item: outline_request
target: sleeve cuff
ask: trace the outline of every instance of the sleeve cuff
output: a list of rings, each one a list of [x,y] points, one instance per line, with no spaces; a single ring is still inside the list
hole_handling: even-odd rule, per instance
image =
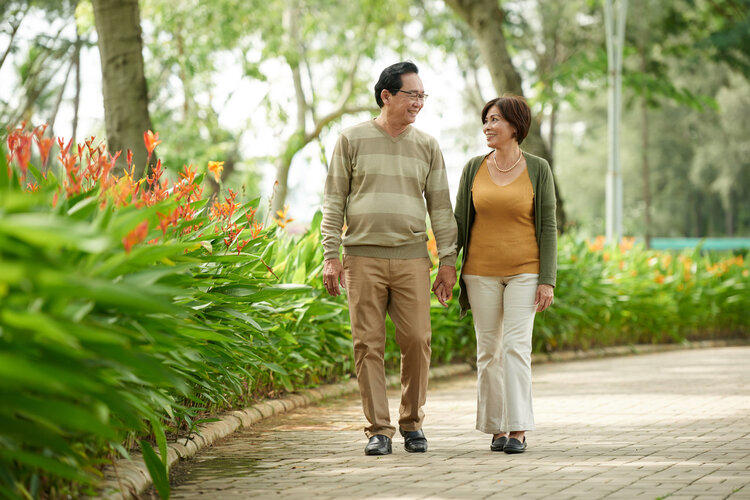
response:
[[[456,252],[451,254],[444,257],[439,260],[439,265],[442,266],[446,265],[449,266],[455,267],[456,265],[457,256]]]
[[[338,259],[339,257],[339,252],[340,251],[337,250],[333,251],[325,251],[324,254],[324,260],[333,259]]]

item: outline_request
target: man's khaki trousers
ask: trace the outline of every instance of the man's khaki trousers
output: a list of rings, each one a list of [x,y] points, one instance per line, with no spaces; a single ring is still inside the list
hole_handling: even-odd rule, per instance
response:
[[[344,255],[344,268],[349,307],[356,373],[361,395],[364,414],[369,424],[364,430],[368,438],[380,434],[392,437],[395,433],[395,427],[391,425],[386,390],[384,356],[386,335],[385,316],[387,312],[395,326],[395,339],[401,350],[401,379],[402,391],[399,412],[399,427],[407,432],[421,429],[424,416],[422,407],[425,403],[431,352],[430,301],[430,262],[428,258],[406,259],[389,259]]]

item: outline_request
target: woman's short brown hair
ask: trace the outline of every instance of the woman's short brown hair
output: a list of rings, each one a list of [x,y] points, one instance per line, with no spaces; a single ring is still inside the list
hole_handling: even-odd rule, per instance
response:
[[[489,111],[493,106],[497,106],[501,115],[515,130],[515,137],[519,145],[520,145],[527,135],[530,127],[531,117],[531,111],[524,97],[515,95],[507,95],[490,100],[486,103],[481,114],[483,125],[486,121],[486,117]]]

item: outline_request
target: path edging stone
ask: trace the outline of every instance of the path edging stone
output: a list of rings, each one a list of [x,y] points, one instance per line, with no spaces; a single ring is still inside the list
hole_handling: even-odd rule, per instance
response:
[[[247,428],[271,416],[287,412],[326,399],[354,393],[359,389],[355,379],[348,381],[301,390],[284,398],[264,400],[241,410],[229,411],[218,416],[219,420],[197,426],[199,431],[168,445],[167,462],[170,469],[178,460],[195,456],[200,450],[233,433],[240,428]],[[532,362],[536,364],[542,363],[559,362],[638,354],[644,354],[674,350],[724,347],[750,344],[750,339],[696,341],[673,344],[646,344],[630,345],[532,355]],[[151,486],[152,482],[141,453],[133,452],[130,459],[121,458],[103,470],[104,477],[100,497],[115,500],[134,498]],[[439,379],[465,374],[475,370],[468,362],[430,368],[430,379]],[[394,374],[387,377],[388,386],[397,386],[400,382],[400,375]]]

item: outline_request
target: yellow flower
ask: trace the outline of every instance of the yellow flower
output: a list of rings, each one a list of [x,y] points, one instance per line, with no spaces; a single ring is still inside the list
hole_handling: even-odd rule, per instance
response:
[[[208,169],[214,176],[216,182],[219,183],[220,181],[224,166],[224,161],[208,161]]]

